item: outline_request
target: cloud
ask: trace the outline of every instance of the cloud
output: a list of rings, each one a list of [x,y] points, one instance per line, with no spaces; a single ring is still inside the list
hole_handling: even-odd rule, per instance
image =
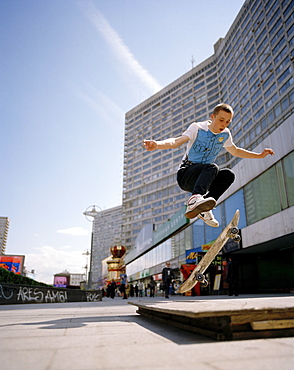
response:
[[[83,91],[79,88],[75,87],[74,90],[77,95],[80,98],[99,115],[103,122],[113,126],[115,128],[122,127],[122,122],[124,122],[124,110],[121,108],[108,97],[104,94],[88,84],[84,84],[87,91]]]
[[[89,234],[89,232],[88,230],[81,227],[73,227],[71,228],[58,230],[57,233],[65,234],[73,236],[84,236]]]
[[[95,6],[92,2],[87,2],[88,6],[84,8],[87,16],[97,30],[102,36],[110,48],[120,64],[120,66],[124,67],[124,70],[132,75],[142,84],[146,87],[151,95],[157,92],[163,88],[150,73],[137,61],[135,57],[121,38],[116,31],[112,28],[108,22],[99,10]]]
[[[37,248],[37,253],[30,253],[26,254],[25,265],[28,271],[35,270],[35,280],[49,284],[53,285],[53,280],[54,274],[62,272],[66,270],[72,273],[78,273],[85,274],[85,265],[90,262],[86,260],[88,258],[82,254],[82,251],[77,251],[72,248],[74,247],[66,246],[59,249],[47,245]]]

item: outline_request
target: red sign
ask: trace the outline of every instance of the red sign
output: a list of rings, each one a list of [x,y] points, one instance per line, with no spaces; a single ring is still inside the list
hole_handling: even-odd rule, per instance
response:
[[[20,275],[21,274],[23,270],[24,260],[25,256],[5,255],[1,255],[0,258],[0,267],[1,267],[9,271],[11,271],[18,275]]]

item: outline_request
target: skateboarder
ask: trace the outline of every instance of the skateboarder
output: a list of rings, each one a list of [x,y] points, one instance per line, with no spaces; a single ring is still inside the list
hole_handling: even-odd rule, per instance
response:
[[[177,180],[179,185],[182,190],[192,193],[192,195],[187,202],[186,217],[192,219],[197,216],[210,226],[215,227],[220,225],[213,215],[212,210],[215,206],[218,199],[231,185],[234,182],[235,176],[234,172],[228,168],[220,169],[214,162],[217,156],[223,147],[234,156],[242,158],[264,158],[268,155],[274,155],[274,150],[267,148],[260,153],[249,151],[236,146],[233,142],[230,130],[229,131],[228,126],[232,120],[234,113],[232,107],[224,102],[216,106],[211,114],[210,119],[204,122],[193,122],[181,136],[174,138],[169,138],[161,141],[151,140],[144,140],[143,144],[147,151],[152,151],[158,149],[167,149],[176,148],[187,142],[187,149],[181,163],[177,173]]]

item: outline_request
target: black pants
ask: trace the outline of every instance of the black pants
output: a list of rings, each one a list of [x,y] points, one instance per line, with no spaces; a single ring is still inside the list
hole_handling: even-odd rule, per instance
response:
[[[150,297],[154,297],[155,289],[154,285],[153,287],[152,285],[150,288]]]
[[[234,172],[226,168],[221,170],[215,163],[209,164],[205,164],[197,163],[189,166],[189,167],[179,170],[177,174],[177,180],[179,185],[182,190],[187,191],[193,194],[207,195],[205,197],[212,197],[216,200],[228,189],[235,180],[235,176]]]
[[[123,296],[123,299],[127,299],[126,288],[125,284],[121,284],[121,292]]]
[[[167,280],[165,283],[165,297],[168,297],[169,296],[170,288],[171,280]]]
[[[229,285],[229,295],[231,296],[233,295],[238,296],[239,292],[238,291],[238,280],[236,279],[232,279],[228,281]]]

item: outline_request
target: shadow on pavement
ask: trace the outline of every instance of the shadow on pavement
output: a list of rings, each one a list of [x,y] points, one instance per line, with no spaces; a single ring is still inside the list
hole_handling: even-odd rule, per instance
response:
[[[207,343],[216,342],[215,340],[208,338],[156,321],[150,319],[139,315],[128,315],[114,316],[96,315],[98,316],[74,317],[62,318],[52,320],[27,323],[20,322],[16,324],[2,325],[0,327],[25,326],[31,326],[38,327],[38,329],[66,329],[68,330],[85,327],[89,324],[95,323],[103,327],[107,326],[107,323],[115,323],[119,326],[127,324],[135,324],[141,326],[142,328],[171,341],[179,345],[183,345],[201,343]],[[124,330],[128,331],[128,326],[125,326]]]

